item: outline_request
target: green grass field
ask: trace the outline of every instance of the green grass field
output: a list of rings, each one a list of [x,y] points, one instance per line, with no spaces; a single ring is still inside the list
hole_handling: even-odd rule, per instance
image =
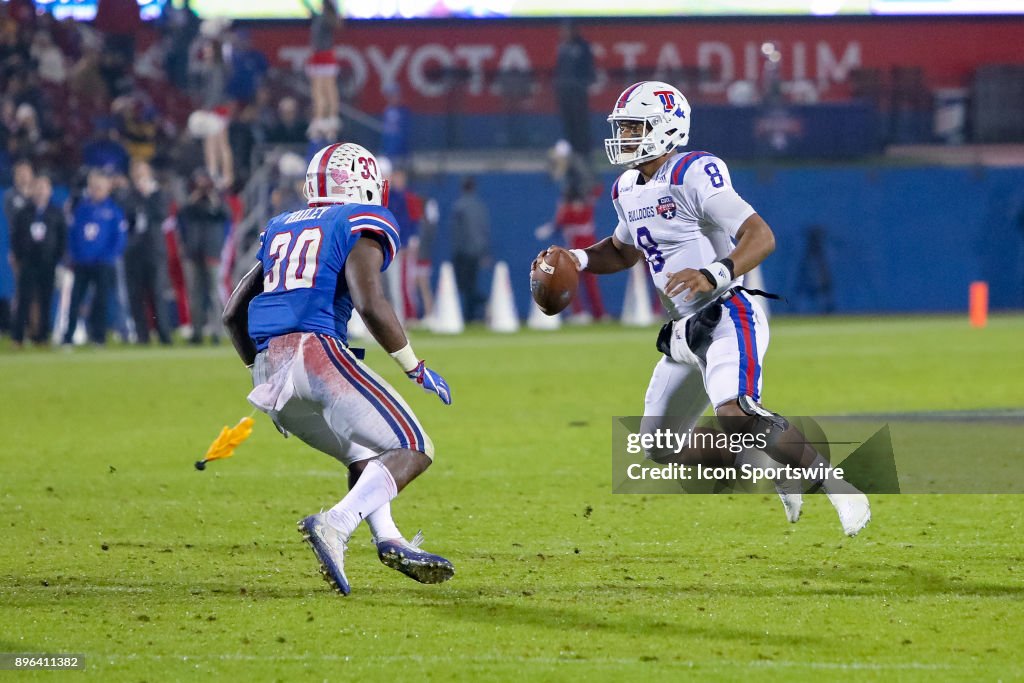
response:
[[[454,560],[456,578],[440,586],[423,586],[379,565],[365,529],[356,533],[347,565],[354,592],[346,599],[330,592],[294,525],[300,517],[336,502],[345,489],[341,465],[293,440],[282,440],[264,416],[234,458],[197,473],[192,466],[221,427],[248,413],[246,373],[227,348],[0,352],[4,383],[0,499],[0,652],[84,653],[87,678],[101,681],[186,680],[202,675],[239,680],[566,680],[793,679],[1007,680],[1024,678],[1024,497],[983,495],[877,496],[872,524],[856,539],[846,539],[827,500],[813,495],[799,524],[788,525],[775,496],[612,496],[610,465],[611,416],[638,414],[652,364],[654,331],[608,327],[502,337],[476,331],[454,339],[416,335],[416,348],[451,381],[456,402],[448,409],[401,378],[379,349],[367,359],[404,393],[438,447],[435,465],[394,502],[396,520],[408,536],[423,526],[429,548]],[[1024,408],[1024,317],[996,317],[984,331],[952,318],[812,319],[774,321],[766,364],[764,403],[790,415]]]

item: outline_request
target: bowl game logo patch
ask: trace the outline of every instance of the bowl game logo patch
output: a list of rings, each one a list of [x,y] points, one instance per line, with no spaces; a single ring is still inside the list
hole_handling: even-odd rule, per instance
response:
[[[675,217],[676,213],[676,204],[671,196],[666,196],[658,199],[657,213],[664,219],[669,220]]]

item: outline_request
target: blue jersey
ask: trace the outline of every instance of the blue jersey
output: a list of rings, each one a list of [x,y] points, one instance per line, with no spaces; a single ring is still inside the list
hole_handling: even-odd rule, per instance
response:
[[[120,207],[110,197],[98,203],[85,196],[79,203],[75,209],[72,222],[68,232],[68,249],[72,263],[76,265],[107,264],[114,264],[123,252],[126,244],[127,223]]]
[[[360,237],[369,236],[378,240],[384,249],[383,271],[390,265],[400,245],[398,223],[388,209],[376,205],[346,204],[311,208],[282,214],[272,219],[262,235],[257,257],[263,268],[265,288],[250,303],[248,311],[248,332],[259,350],[265,349],[271,338],[294,332],[317,332],[336,337],[347,343],[347,328],[352,309],[352,301],[344,275],[345,261]]]

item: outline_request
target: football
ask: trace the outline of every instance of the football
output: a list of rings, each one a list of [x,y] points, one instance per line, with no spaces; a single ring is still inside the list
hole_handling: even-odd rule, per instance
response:
[[[575,262],[565,249],[554,247],[539,260],[537,267],[531,273],[531,292],[534,300],[545,314],[551,316],[557,314],[566,308],[575,294],[578,283],[578,273]]]

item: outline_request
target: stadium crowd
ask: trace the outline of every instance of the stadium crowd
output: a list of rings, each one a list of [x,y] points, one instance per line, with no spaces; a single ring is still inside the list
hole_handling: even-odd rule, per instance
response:
[[[305,204],[300,194],[305,166],[297,161],[338,133],[337,107],[322,102],[338,95],[315,80],[330,71],[329,60],[315,52],[308,70],[314,88],[293,78],[275,78],[264,55],[251,47],[247,33],[215,21],[201,22],[187,4],[169,8],[157,23],[157,35],[142,31],[135,0],[101,0],[96,20],[89,24],[37,12],[29,0],[0,3],[0,187],[5,187],[0,232],[0,334],[9,333],[15,344],[88,341],[103,344],[112,329],[126,341],[171,343],[173,329],[180,328],[192,343],[220,340],[220,306],[231,284],[237,227],[248,211],[263,203],[270,214]],[[411,247],[403,273],[407,317],[418,318],[429,303],[429,264],[415,254],[421,220],[428,241],[437,222],[437,208],[410,192],[401,173],[392,200]],[[255,199],[243,192],[253,168],[254,153],[266,144],[294,151],[275,167],[275,178],[261,189],[269,196]],[[311,8],[313,47],[329,44],[338,21]],[[79,312],[89,311],[77,335]],[[312,122],[303,115],[312,99]]]

